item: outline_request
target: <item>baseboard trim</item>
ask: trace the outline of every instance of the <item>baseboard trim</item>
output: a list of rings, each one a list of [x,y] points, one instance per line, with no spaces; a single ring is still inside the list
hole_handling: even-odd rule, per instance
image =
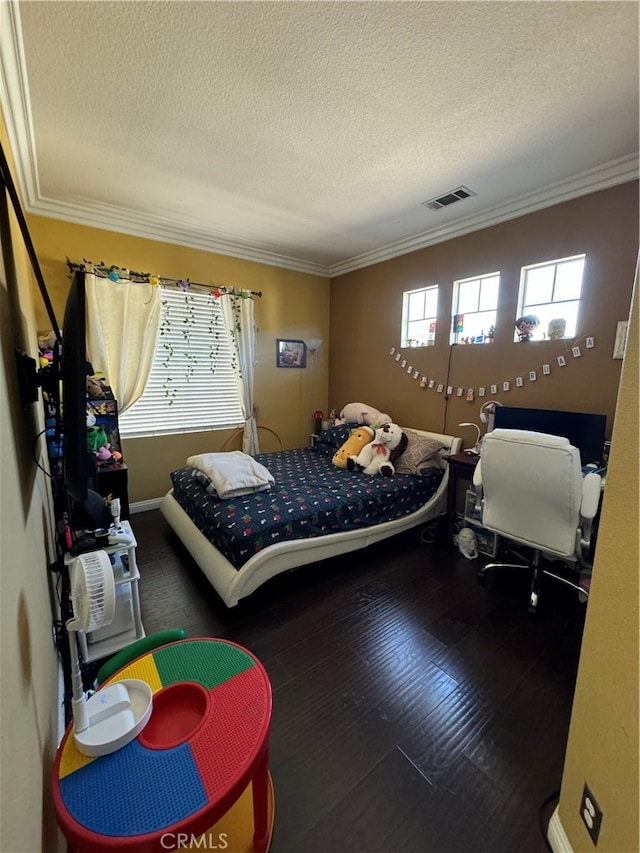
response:
[[[547,838],[554,853],[573,853],[573,849],[565,832],[560,819],[557,805],[548,824]]]
[[[134,514],[154,510],[159,508],[162,502],[163,498],[157,498],[133,503],[129,505],[129,510],[130,514]]]

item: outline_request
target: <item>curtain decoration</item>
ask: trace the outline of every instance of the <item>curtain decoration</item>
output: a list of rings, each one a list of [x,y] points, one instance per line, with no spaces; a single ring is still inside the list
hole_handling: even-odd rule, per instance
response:
[[[159,289],[152,286],[150,292],[145,288],[132,287],[127,279],[111,280],[96,276],[93,272],[85,271],[85,280],[87,311],[87,355],[95,371],[104,373],[113,391],[121,413],[130,408],[143,393],[150,372],[157,343],[160,323],[161,301]]]
[[[136,272],[123,267],[95,264],[85,259],[80,265],[67,258],[67,265],[71,273],[79,269],[85,272],[87,299],[87,354],[95,369],[106,374],[123,413],[141,396],[147,382],[159,336],[162,306],[161,287],[178,287],[182,292],[205,290],[213,299],[220,299],[226,332],[236,357],[233,363],[243,408],[244,422],[243,451],[252,455],[259,452],[257,426],[254,413],[253,391],[255,356],[254,298],[262,297],[262,292],[214,284],[205,284],[185,279],[176,279],[145,272]]]
[[[253,388],[254,384],[255,346],[254,306],[251,299],[235,294],[227,294],[227,298],[222,299],[221,304],[226,329],[237,356],[234,362],[235,373],[244,417],[243,452],[253,456],[259,452],[258,430],[254,410]]]
[[[191,289],[204,289],[216,298],[225,294],[236,295],[242,298],[254,298],[263,296],[261,291],[245,290],[218,284],[207,284],[194,282],[189,279],[176,279],[146,272],[136,272],[127,268],[115,266],[106,266],[103,262],[96,264],[84,259],[82,264],[74,263],[67,257],[66,262],[70,272],[78,269],[92,273],[98,278],[105,278],[115,283],[121,280],[125,280],[130,283],[149,285],[151,288],[163,286],[176,286],[185,292]]]

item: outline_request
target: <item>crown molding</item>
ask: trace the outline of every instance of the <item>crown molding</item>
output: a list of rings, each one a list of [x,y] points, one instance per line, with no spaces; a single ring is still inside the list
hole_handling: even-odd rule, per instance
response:
[[[329,278],[329,270],[326,266],[302,259],[279,254],[227,238],[221,238],[204,229],[132,210],[104,204],[94,203],[77,204],[42,198],[28,208],[29,213],[55,219],[130,235],[225,255],[263,264]]]
[[[638,152],[488,209],[482,212],[344,260],[330,266],[268,251],[249,243],[218,236],[198,227],[110,205],[95,203],[76,204],[45,198],[40,194],[35,143],[18,1],[0,0],[0,94],[8,136],[15,163],[17,184],[21,192],[27,213],[221,254],[304,273],[331,278],[379,263],[591,193],[639,178]]]
[[[146,238],[218,253],[264,264],[325,277],[329,276],[328,266],[314,262],[275,253],[242,242],[219,237],[197,227],[113,206],[94,203],[74,204],[43,197],[40,193],[35,140],[18,0],[0,0],[0,99],[16,171],[15,182],[21,194],[24,208],[28,213]]]
[[[28,212],[47,217],[216,253],[323,277],[332,278],[379,263],[544,209],[551,206],[637,179],[639,174],[638,155],[634,154],[491,208],[479,213],[329,266],[264,250],[241,242],[219,237],[205,230],[131,210],[98,203],[73,204],[40,197],[37,201],[27,205]]]
[[[16,172],[15,182],[22,196],[23,203],[28,209],[39,196],[39,187],[36,160],[34,136],[21,26],[18,3],[13,0],[0,0],[0,100]]]
[[[486,228],[589,194],[637,179],[639,175],[639,153],[632,154],[506,202],[487,209],[480,213],[447,224],[438,229],[434,229],[360,255],[331,266],[329,272],[332,278],[458,237]]]

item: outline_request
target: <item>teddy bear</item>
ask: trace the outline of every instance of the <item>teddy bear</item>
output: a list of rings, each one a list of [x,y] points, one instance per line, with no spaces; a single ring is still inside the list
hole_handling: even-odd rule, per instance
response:
[[[374,437],[374,430],[370,427],[366,426],[362,426],[352,432],[346,442],[337,450],[332,459],[332,464],[339,468],[347,469],[350,457],[358,455],[364,446],[372,441]]]
[[[391,476],[395,471],[391,458],[392,452],[401,446],[404,437],[406,446],[406,437],[399,425],[392,423],[385,423],[375,431],[374,439],[363,447],[358,456],[350,456],[347,461],[348,471],[361,470],[364,474],[374,475],[379,473],[384,476]]]
[[[354,422],[361,425],[364,424],[368,426],[378,426],[392,421],[391,417],[387,414],[381,412],[374,407],[363,403],[356,402],[347,404],[342,410],[338,419],[336,419],[336,424],[341,424],[347,422]]]
[[[87,375],[86,382],[86,387],[88,398],[98,400],[105,399],[106,395],[102,383],[97,379]]]
[[[86,384],[87,395],[90,400],[110,400],[114,399],[113,391],[102,374],[96,373],[87,375]]]

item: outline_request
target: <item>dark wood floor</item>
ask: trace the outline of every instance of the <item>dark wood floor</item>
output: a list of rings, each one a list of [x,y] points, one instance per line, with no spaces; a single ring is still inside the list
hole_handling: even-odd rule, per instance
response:
[[[343,853],[481,851],[532,853],[549,850],[540,825],[541,805],[560,785],[584,616],[571,590],[549,580],[537,618],[527,615],[528,579],[525,573],[495,574],[481,587],[475,580],[476,563],[469,562],[450,545],[424,544],[415,531],[358,552],[280,575],[230,611],[224,606],[157,510],[132,516],[137,542],[143,622],[147,633],[176,625],[186,628],[190,636],[219,636],[246,646],[264,662],[275,692],[270,759],[276,798],[276,820],[271,853]],[[541,813],[546,824],[554,803]]]

